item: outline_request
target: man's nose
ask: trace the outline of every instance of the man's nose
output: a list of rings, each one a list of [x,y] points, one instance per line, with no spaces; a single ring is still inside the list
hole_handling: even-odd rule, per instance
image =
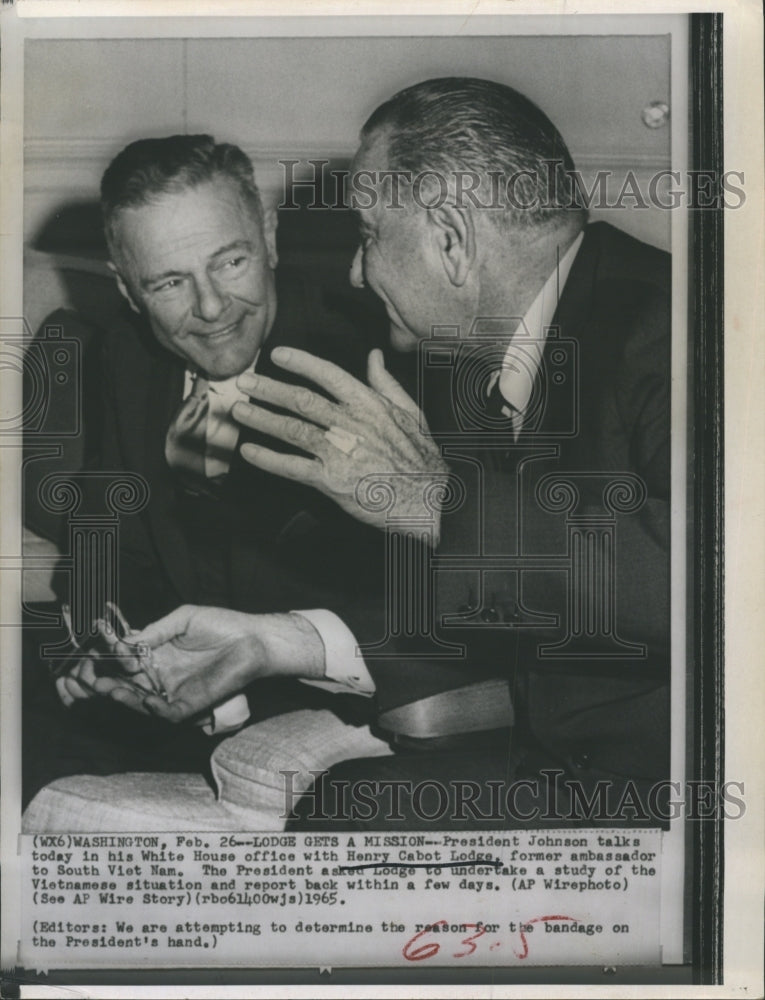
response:
[[[195,291],[194,314],[207,322],[213,322],[217,320],[228,306],[228,296],[207,276],[196,278],[195,285]]]
[[[363,288],[365,284],[363,270],[363,250],[360,244],[354,256],[351,267],[350,276],[350,281],[353,287],[358,288]]]

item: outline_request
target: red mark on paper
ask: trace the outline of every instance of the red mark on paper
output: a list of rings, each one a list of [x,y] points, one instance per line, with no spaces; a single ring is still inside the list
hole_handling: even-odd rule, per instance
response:
[[[439,920],[419,932],[407,942],[402,951],[403,956],[409,961],[420,961],[431,957],[438,953],[440,946],[437,942],[432,942],[413,948],[415,942],[431,931],[433,927],[442,926],[447,924],[446,920]]]
[[[567,921],[576,919],[569,916],[561,915],[547,915],[533,918],[520,923],[520,928],[519,932],[521,938],[522,950],[520,953],[514,950],[516,957],[520,960],[526,959],[529,952],[525,929],[531,925],[540,922]]]
[[[438,954],[441,949],[441,943],[433,940],[421,941],[425,936],[433,932],[441,934],[446,932],[437,930],[437,928],[448,927],[448,922],[443,919],[433,922],[413,936],[404,946],[402,950],[403,957],[410,962],[428,960]],[[578,919],[565,915],[556,914],[536,917],[520,922],[519,927],[522,948],[520,952],[513,949],[516,958],[523,960],[528,957],[529,947],[526,935],[531,929],[531,925],[542,922],[572,921]],[[477,950],[476,941],[490,929],[480,923],[467,923],[460,926],[466,928],[474,928],[476,932],[462,939],[461,944],[465,950],[452,952],[452,958],[462,958],[471,955]],[[494,941],[488,948],[492,951],[501,946],[502,941]]]
[[[475,940],[487,932],[487,928],[485,926],[478,924],[465,924],[464,927],[473,927],[477,928],[477,933],[464,939],[460,944],[468,946],[467,951],[453,953],[453,957],[458,958],[462,958],[475,952],[476,948]]]
[[[442,919],[430,924],[407,942],[402,951],[403,956],[409,961],[421,961],[432,957],[440,951],[440,943],[432,941],[414,947],[415,943],[425,935],[431,932],[435,927],[448,926],[447,921]],[[476,933],[465,938],[460,942],[467,950],[452,953],[454,958],[461,958],[473,954],[478,946],[474,942],[486,932],[488,928],[480,924],[466,923],[460,926],[467,928],[475,928]]]

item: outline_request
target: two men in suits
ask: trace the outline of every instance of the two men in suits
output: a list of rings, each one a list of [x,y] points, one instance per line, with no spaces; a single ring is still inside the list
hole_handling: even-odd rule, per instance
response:
[[[297,447],[302,454],[281,454],[260,441],[242,444],[243,457],[263,470],[313,486],[359,520],[379,523],[381,506],[391,514],[386,527],[396,558],[414,560],[397,580],[412,588],[406,602],[350,600],[320,634],[302,630],[294,615],[240,615],[224,624],[208,609],[181,608],[138,633],[165,683],[166,697],[137,698],[127,689],[105,692],[141,710],[179,722],[232,695],[253,678],[289,673],[317,681],[341,668],[375,697],[378,727],[402,754],[347,760],[331,769],[297,808],[303,824],[336,827],[433,825],[435,813],[410,795],[426,781],[434,785],[439,823],[499,826],[540,821],[540,797],[548,804],[547,822],[652,821],[639,795],[667,776],[669,736],[669,269],[667,256],[603,224],[589,226],[565,143],[547,117],[521,94],[490,81],[447,78],[409,87],[381,106],[366,123],[353,167],[376,195],[357,205],[363,239],[352,268],[352,282],[370,286],[386,305],[394,348],[422,353],[419,407],[370,360],[371,386],[297,349],[273,354],[279,367],[320,387],[291,396],[273,380],[257,373],[238,382],[251,401],[237,404],[233,415],[246,426]],[[350,810],[340,796],[363,780],[369,811]],[[555,810],[535,779],[552,774],[563,777]],[[409,782],[409,800],[390,808],[391,783]],[[383,478],[385,503],[371,503],[363,485]],[[143,669],[133,649],[116,642],[129,672]],[[605,787],[597,816],[577,808]],[[625,790],[636,807],[620,812]],[[399,180],[394,197],[387,186],[392,174]]]

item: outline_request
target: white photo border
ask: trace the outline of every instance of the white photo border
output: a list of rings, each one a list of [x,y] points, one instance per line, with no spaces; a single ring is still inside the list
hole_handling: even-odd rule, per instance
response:
[[[714,414],[703,414],[705,467],[711,476],[724,454],[726,490],[724,594],[722,574],[722,491],[696,483],[704,495],[710,535],[697,581],[696,610],[711,619],[703,645],[708,665],[702,687],[703,726],[696,728],[697,755],[720,776],[745,781],[748,808],[745,822],[726,824],[724,837],[696,844],[696,859],[708,865],[691,902],[692,913],[703,917],[700,933],[691,943],[697,958],[698,994],[687,992],[668,975],[662,995],[710,995],[709,987],[722,983],[721,997],[743,987],[756,996],[761,928],[762,870],[762,738],[755,715],[764,687],[756,667],[763,643],[758,611],[763,586],[755,574],[764,551],[762,519],[763,470],[751,466],[763,442],[761,341],[763,270],[761,126],[761,87],[751,85],[762,68],[761,15],[754,3],[650,5],[654,15],[722,12],[722,52],[714,48],[715,28],[705,37],[711,46],[697,67],[696,86],[722,68],[724,110],[715,104],[719,93],[693,95],[697,107],[696,128],[712,130],[702,138],[713,153],[720,119],[725,132],[724,167],[746,170],[747,210],[726,215],[724,232],[700,228],[711,275],[724,268],[724,300],[716,303],[726,333],[724,370],[725,450]],[[587,4],[573,27],[570,16],[539,13],[541,4],[527,4],[511,15],[496,13],[500,5],[447,4],[447,16],[433,14],[433,5],[406,4],[417,16],[389,19],[376,4],[367,17],[353,17],[353,5],[333,5],[333,16],[321,21],[315,4],[295,5],[302,13],[291,18],[265,17],[266,8],[243,20],[220,16],[242,8],[230,3],[214,18],[186,19],[195,4],[130,5],[146,17],[125,17],[122,3],[110,4],[108,19],[92,4],[57,2],[54,15],[49,4],[22,2],[3,11],[2,138],[2,316],[21,316],[21,213],[16,211],[23,197],[23,38],[224,37],[246,30],[255,34],[394,34],[508,31],[525,34],[561,32],[563,22],[576,33],[649,33],[643,15],[614,14],[614,5]],[[18,898],[14,890],[20,775],[20,678],[8,670],[21,656],[13,629],[2,628],[3,905],[2,964],[7,968],[16,949],[13,915]],[[676,442],[686,440],[686,426],[673,427],[673,560],[673,594],[683,593],[686,531],[684,493],[688,472],[687,455]],[[673,779],[684,773],[686,741],[682,708],[683,670],[673,670]],[[1,553],[8,552],[21,504],[15,477],[3,475]],[[687,288],[693,263],[681,220],[673,220],[673,289]],[[722,392],[721,373],[708,368],[696,373],[697,404],[718,406]],[[710,294],[703,309],[708,367],[724,345]],[[685,351],[673,349],[674,411],[687,413]],[[566,987],[539,970],[521,988],[524,995],[567,995]],[[10,620],[20,600],[20,586],[3,579],[0,622]],[[673,169],[683,169],[684,130],[673,123]],[[673,632],[673,666],[685,658],[684,618]],[[687,81],[673,76],[673,107],[688,106]],[[675,294],[673,329],[687,326],[685,295]],[[98,996],[120,995],[117,988],[88,975],[83,991],[98,985]],[[680,886],[666,884],[662,907],[678,907]],[[685,855],[684,831],[678,829],[672,849],[677,859]],[[664,961],[682,965],[682,944],[677,941]],[[170,996],[172,976],[155,977],[163,995]],[[724,887],[725,917],[719,922],[713,911]],[[679,30],[673,38],[673,58],[688,41]],[[514,985],[496,988],[495,995],[519,995]],[[380,970],[374,989],[378,996],[387,976]],[[636,995],[653,995],[647,979]],[[749,663],[745,677],[730,664]],[[723,641],[727,669],[722,689]],[[723,261],[715,242],[724,240]],[[724,744],[718,727],[726,719]],[[614,983],[605,982],[604,989],[613,995]],[[15,413],[13,398],[2,403]],[[66,976],[67,992],[77,977]],[[725,630],[719,618],[725,606]]]

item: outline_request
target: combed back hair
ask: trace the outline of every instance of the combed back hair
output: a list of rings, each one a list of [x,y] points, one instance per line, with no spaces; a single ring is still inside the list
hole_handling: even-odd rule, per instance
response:
[[[229,177],[237,183],[244,199],[252,206],[258,217],[262,219],[262,206],[251,160],[238,146],[225,143],[217,144],[210,135],[174,135],[168,137],[137,140],[125,147],[114,159],[104,173],[101,183],[101,207],[107,243],[111,254],[115,254],[116,222],[121,210],[148,205],[165,194],[182,192],[221,176]]]
[[[575,216],[582,226],[588,214],[578,186],[572,179],[574,164],[562,137],[548,117],[528,98],[506,85],[482,79],[450,77],[425,81],[404,89],[377,108],[362,128],[362,139],[371,139],[374,133],[386,132],[389,170],[411,171],[415,176],[429,170],[453,179],[456,172],[477,174],[481,182],[476,195],[482,204],[490,202],[490,171],[501,178],[500,191],[506,191],[507,181],[512,178],[516,204],[509,203],[503,193],[501,201],[505,211],[492,210],[489,215],[501,222],[531,226],[563,222]]]

